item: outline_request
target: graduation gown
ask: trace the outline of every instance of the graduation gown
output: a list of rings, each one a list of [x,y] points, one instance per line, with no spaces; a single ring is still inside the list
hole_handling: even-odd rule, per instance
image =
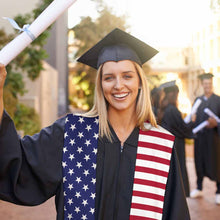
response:
[[[0,129],[0,198],[7,201],[17,204],[30,206],[40,204],[51,197],[55,195],[55,199],[57,212],[57,219],[60,220],[64,219],[64,205],[63,186],[62,161],[64,137],[65,118],[58,119],[54,124],[46,128],[42,129],[40,133],[33,136],[26,136],[21,139],[17,134],[13,122],[5,111],[4,113]],[[96,174],[96,185],[95,220],[128,220],[131,206],[133,180],[137,149],[137,142],[139,133],[139,129],[135,128],[125,143],[121,152],[120,142],[114,132],[113,142],[111,143],[105,139],[98,141],[97,165]],[[178,162],[175,150],[173,150],[170,164],[170,168],[166,187],[163,211],[163,220],[186,220],[190,219],[181,179]]]
[[[204,128],[197,133],[195,139],[195,161],[197,177],[202,178],[205,176],[209,177],[212,180],[220,182],[220,135],[218,127],[212,128]],[[202,101],[197,111],[197,116],[195,124],[195,127],[204,121],[208,119],[209,116],[204,112],[204,108],[209,108],[213,113],[220,117],[220,97],[214,94],[212,94],[208,99],[204,96],[199,97]]]
[[[175,137],[174,147],[176,148],[177,153],[179,161],[181,172],[183,179],[184,187],[187,198],[189,195],[190,190],[189,187],[189,183],[187,171],[186,167],[185,142],[185,138],[191,138],[193,137],[192,130],[192,125],[191,123],[187,124],[183,121],[180,111],[178,110],[176,106],[169,104],[166,108],[164,112],[164,115],[162,119],[161,126],[163,127],[172,133]]]

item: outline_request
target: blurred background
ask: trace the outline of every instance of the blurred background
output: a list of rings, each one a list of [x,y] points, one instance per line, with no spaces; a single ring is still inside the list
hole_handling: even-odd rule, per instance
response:
[[[76,58],[96,43],[109,32],[116,27],[125,30],[155,48],[160,52],[144,66],[151,90],[166,81],[175,80],[180,88],[179,101],[179,108],[184,116],[190,112],[192,104],[196,96],[202,94],[202,89],[199,84],[198,75],[204,72],[212,72],[214,76],[214,89],[216,94],[220,95],[220,1],[216,0],[132,0],[79,0],[50,27],[43,33],[17,57],[7,66],[8,74],[4,90],[5,108],[14,120],[15,124],[21,135],[37,133],[42,127],[47,126],[68,112],[85,111],[89,110],[93,103],[93,93],[96,70],[75,62]],[[50,4],[53,0],[23,0],[17,1],[13,0],[1,1],[0,17],[9,17],[15,19],[21,28],[25,24],[31,24],[36,17]],[[49,201],[48,205],[42,206],[37,210],[34,218],[24,209],[9,213],[7,209],[12,210],[16,207],[0,201],[0,219],[26,219],[55,219],[55,215],[53,201]],[[13,29],[8,21],[0,18],[0,49],[18,35],[18,31]],[[220,209],[213,204],[204,204],[205,210],[193,201],[189,201],[191,211],[197,213],[209,209],[209,219],[220,219],[220,214],[211,217],[211,213],[220,213]],[[188,140],[187,157],[193,158],[192,140]],[[188,163],[191,180],[195,182],[192,163]],[[193,219],[207,219],[196,216]],[[49,217],[45,217],[45,213],[49,213]]]

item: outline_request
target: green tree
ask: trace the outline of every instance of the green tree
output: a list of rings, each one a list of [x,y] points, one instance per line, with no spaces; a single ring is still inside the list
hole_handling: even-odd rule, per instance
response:
[[[37,114],[33,110],[27,107],[20,108],[22,107],[18,103],[17,94],[23,95],[26,91],[25,86],[23,79],[25,73],[31,80],[35,80],[39,75],[43,67],[42,61],[47,57],[47,54],[43,47],[49,35],[49,29],[45,31],[27,47],[12,61],[6,66],[7,72],[7,78],[5,83],[4,92],[4,98],[5,108],[9,113],[14,120],[16,115],[15,125],[20,129],[24,129],[25,135],[28,131],[30,135],[32,133],[37,129],[29,129],[32,127],[30,126],[26,129],[27,120],[25,118],[29,110],[33,115],[32,119],[29,117],[28,125],[32,124],[34,126],[37,122],[39,125],[39,119],[36,120]],[[26,24],[31,24],[41,13],[53,0],[41,0],[34,10],[29,13],[22,15],[17,15],[14,19],[18,24],[21,27]],[[18,35],[18,31],[16,29],[13,34],[7,34],[4,29],[0,29],[0,49],[4,47],[8,43]],[[17,122],[24,120],[23,126],[20,125],[23,124],[19,122],[19,127]],[[20,118],[18,121],[18,116]]]

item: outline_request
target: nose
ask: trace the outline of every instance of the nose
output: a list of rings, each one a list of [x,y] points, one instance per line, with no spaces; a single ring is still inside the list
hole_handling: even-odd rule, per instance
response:
[[[115,81],[115,85],[114,88],[118,90],[119,90],[123,87],[123,83],[121,78],[117,77]]]

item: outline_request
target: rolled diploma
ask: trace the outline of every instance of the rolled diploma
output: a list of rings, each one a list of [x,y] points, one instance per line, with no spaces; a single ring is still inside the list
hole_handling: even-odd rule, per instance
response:
[[[210,117],[215,118],[215,119],[219,124],[220,122],[220,118],[212,112],[209,108],[205,108],[204,111],[204,112],[210,116]]]
[[[36,38],[45,30],[67,9],[77,0],[54,0],[33,22],[29,27],[28,29],[35,37]],[[15,38],[4,47],[2,49],[0,52],[0,63],[4,64],[5,66],[12,60],[22,51],[32,42],[32,40],[29,35],[25,32],[23,32]]]
[[[191,113],[184,118],[184,122],[187,123],[189,123],[191,119],[191,115],[195,114],[197,111],[197,110],[201,103],[202,102],[201,99],[197,99],[193,106],[192,107]]]
[[[196,127],[191,131],[195,134],[196,133],[208,125],[210,123],[207,121],[205,121],[201,123]]]

